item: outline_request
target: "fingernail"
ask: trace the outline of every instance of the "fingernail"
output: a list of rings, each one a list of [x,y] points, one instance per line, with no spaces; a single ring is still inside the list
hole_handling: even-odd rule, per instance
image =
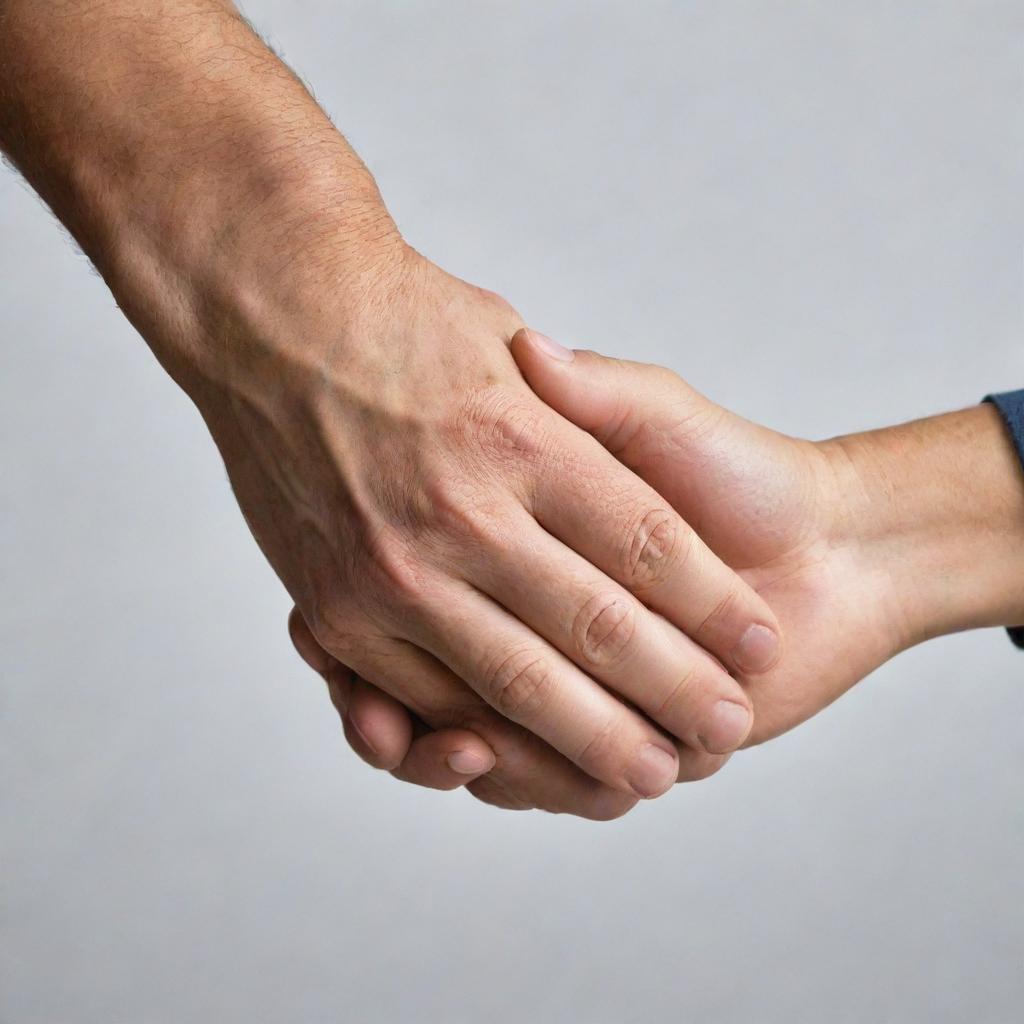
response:
[[[755,624],[749,626],[732,652],[732,659],[740,671],[747,673],[763,672],[773,665],[778,655],[779,641],[777,634],[771,629],[763,625]]]
[[[708,753],[721,754],[733,751],[746,739],[752,724],[752,713],[747,707],[730,700],[720,700],[714,707],[704,728],[697,737]]]
[[[488,770],[488,765],[484,758],[474,753],[467,751],[455,751],[447,756],[446,763],[451,770],[459,774],[472,775],[478,774]]]
[[[561,361],[572,361],[574,357],[574,352],[548,337],[538,332],[528,329],[528,333],[533,344],[551,358]]]
[[[375,756],[379,754],[379,752],[375,745],[371,743],[363,731],[358,724],[353,716],[347,716],[345,720],[354,731],[370,753]]]
[[[634,791],[640,796],[648,799],[661,795],[675,784],[678,774],[678,766],[674,754],[654,744],[646,744],[639,753],[626,775],[626,780]]]

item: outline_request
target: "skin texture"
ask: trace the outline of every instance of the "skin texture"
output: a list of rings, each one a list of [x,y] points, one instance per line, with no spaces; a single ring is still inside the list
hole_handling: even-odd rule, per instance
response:
[[[765,742],[811,717],[896,653],[932,637],[966,628],[1024,623],[1024,486],[1019,463],[995,409],[988,405],[882,430],[816,443],[791,438],[741,419],[704,398],[667,369],[603,358],[591,352],[569,353],[533,332],[522,331],[513,339],[512,351],[529,384],[557,411],[595,436],[608,450],[652,485],[701,532],[707,543],[774,607],[786,638],[782,655],[772,669],[746,682],[756,718],[746,745]],[[485,769],[487,748],[465,734],[436,735],[416,730],[400,704],[382,700],[364,680],[352,684],[342,668],[325,660],[322,665],[354,750],[372,763],[393,769],[398,777],[427,786],[452,789],[460,779],[437,750],[465,749]],[[486,802],[501,803],[484,773],[469,788]]]
[[[294,75],[263,45],[230,4],[213,0],[94,0],[84,3],[8,0],[0,5],[0,146],[73,234],[164,367],[192,398],[218,446],[246,522],[298,607],[307,639],[379,688],[364,702],[372,719],[393,697],[432,729],[467,728],[487,741],[485,759],[454,758],[465,767],[494,763],[484,784],[507,800],[604,819],[667,790],[676,778],[706,775],[747,738],[753,723],[745,685],[779,657],[778,622],[766,600],[710,550],[665,498],[530,390],[510,354],[509,341],[523,323],[513,308],[497,295],[450,276],[406,245],[382,201],[372,177]],[[417,749],[454,756],[450,734]],[[343,704],[346,682],[333,686]]]

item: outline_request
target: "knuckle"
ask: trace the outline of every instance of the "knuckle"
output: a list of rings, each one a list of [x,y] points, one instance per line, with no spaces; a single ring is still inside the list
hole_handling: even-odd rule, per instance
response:
[[[723,626],[728,624],[738,609],[739,601],[739,591],[734,587],[725,593],[715,606],[705,617],[693,634],[694,639],[700,639],[720,632]]]
[[[655,509],[645,513],[629,535],[624,561],[626,577],[629,585],[634,588],[648,588],[659,585],[683,567],[690,558],[695,548],[695,534],[680,519],[675,513],[665,509]]]
[[[660,721],[673,717],[679,704],[684,703],[689,697],[696,685],[698,673],[696,664],[692,664],[686,668],[683,675],[661,702],[653,711],[653,717]]]
[[[346,602],[334,596],[317,596],[309,613],[305,618],[313,637],[322,648],[344,663],[351,654],[358,651],[359,635]]]
[[[621,818],[631,811],[639,802],[639,798],[608,789],[593,796],[581,816],[594,821],[611,821]]]
[[[508,531],[503,513],[497,508],[494,500],[483,493],[478,486],[465,481],[437,480],[425,488],[425,495],[430,511],[430,517],[435,533],[443,538],[484,546],[503,543]]]
[[[497,732],[500,737],[502,724],[508,724],[495,713],[482,697],[467,685],[460,685],[454,693],[431,693],[419,698],[414,704],[412,698],[403,698],[408,706],[433,729],[464,729],[476,733],[493,745],[493,735]]]
[[[575,760],[579,767],[591,775],[601,774],[602,770],[625,760],[625,753],[617,748],[620,731],[619,722],[613,717],[609,717],[588,741]]]
[[[507,388],[490,388],[476,396],[466,408],[463,419],[471,441],[492,457],[532,460],[542,457],[550,448],[549,429],[543,409],[538,403],[527,402]]]
[[[504,656],[486,672],[484,681],[487,693],[494,706],[509,718],[528,719],[537,714],[548,702],[554,682],[550,664],[543,654],[529,650],[520,650]]]
[[[406,544],[385,533],[368,544],[367,557],[370,573],[384,605],[406,608],[421,606],[429,591],[428,573],[423,565]]]
[[[644,367],[645,371],[650,373],[650,387],[659,386],[665,388],[677,386],[680,384],[681,380],[678,374],[670,368],[663,365],[654,364],[649,367]]]
[[[591,665],[607,665],[621,659],[630,644],[636,628],[636,608],[633,602],[617,594],[599,594],[587,601],[575,618],[572,629],[576,649],[580,658]]]
[[[347,668],[366,654],[370,646],[370,641],[364,633],[354,628],[346,627],[343,623],[330,619],[317,623],[314,634],[318,642],[331,657]]]
[[[500,294],[485,288],[477,287],[476,290],[482,302],[490,307],[495,316],[506,321],[507,327],[510,335],[523,325],[523,318],[508,300]]]

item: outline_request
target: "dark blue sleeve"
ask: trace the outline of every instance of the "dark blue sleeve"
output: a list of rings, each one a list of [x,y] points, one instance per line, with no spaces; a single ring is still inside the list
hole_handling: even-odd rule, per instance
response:
[[[1009,432],[1019,458],[1024,468],[1024,389],[1010,392],[985,396],[984,401],[992,403],[999,411]],[[1024,648],[1024,626],[1009,627],[1008,632],[1011,639],[1017,647]]]

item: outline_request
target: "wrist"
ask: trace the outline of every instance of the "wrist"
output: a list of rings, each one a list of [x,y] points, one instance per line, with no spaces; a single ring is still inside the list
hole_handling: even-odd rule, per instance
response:
[[[973,408],[889,428],[834,439],[821,444],[837,473],[839,513],[836,517],[834,542],[854,548],[863,571],[876,576],[881,610],[892,629],[897,650],[936,636],[971,628],[1024,623],[1024,475],[997,411],[987,404]]]
[[[197,388],[225,383],[251,367],[301,348],[307,356],[318,342],[333,342],[358,331],[357,325],[380,295],[397,287],[414,256],[393,223],[371,179],[354,183],[350,175],[336,181],[314,164],[301,167],[265,168],[259,195],[246,190],[243,183],[221,195],[208,192],[204,197],[205,215],[159,230],[148,224],[128,223],[109,247],[104,276],[121,307],[180,385],[194,397]]]
[[[107,0],[90,5],[44,5],[14,2],[5,13],[0,48],[0,145],[54,210],[98,268],[121,305],[168,369],[183,385],[215,373],[232,341],[255,322],[261,330],[299,304],[357,304],[368,279],[389,265],[404,246],[369,173],[291,71],[266,48],[227,0],[189,0],[179,5],[139,5],[130,0]]]

